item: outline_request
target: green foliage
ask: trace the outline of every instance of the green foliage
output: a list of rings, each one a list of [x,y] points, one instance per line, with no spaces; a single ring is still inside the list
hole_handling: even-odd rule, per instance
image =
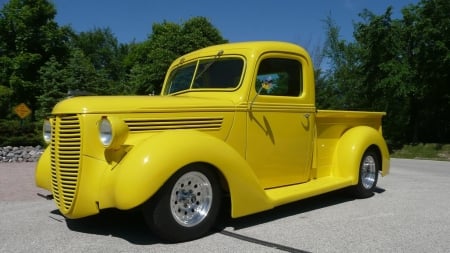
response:
[[[339,28],[329,16],[325,21],[327,35],[327,39],[325,43],[324,54],[329,61],[329,68],[325,74],[325,76],[321,81],[317,83],[317,95],[316,100],[319,107],[330,109],[364,109],[366,106],[362,104],[363,98],[361,98],[361,63],[358,57],[359,49],[357,43],[348,43],[339,39]]]
[[[133,64],[131,68],[129,81],[133,88],[133,92],[137,94],[144,94],[159,93],[167,70],[173,60],[184,54],[206,46],[224,43],[227,41],[222,38],[219,31],[204,17],[194,17],[180,25],[166,21],[161,24],[153,24],[153,32],[149,37],[149,39],[141,44],[135,45],[131,48],[129,59]]]
[[[120,44],[109,28],[97,28],[77,34],[70,26],[60,27],[55,21],[56,9],[50,0],[11,0],[0,9],[0,104],[1,134],[0,145],[10,144],[39,143],[40,136],[40,120],[48,114],[56,103],[67,97],[70,90],[82,90],[101,95],[114,94],[159,94],[168,67],[174,59],[186,53],[206,46],[227,42],[216,28],[205,17],[194,17],[181,24],[166,21],[153,24],[151,33],[146,41],[140,43]],[[388,6],[384,13],[378,15],[366,10],[360,14],[361,20],[354,25],[354,41],[348,42],[339,38],[339,28],[329,16],[325,21],[327,38],[323,52],[328,68],[320,69],[322,55],[315,52],[319,57],[316,71],[316,100],[319,108],[336,109],[352,109],[388,111],[383,123],[385,134],[391,147],[399,147],[404,143],[432,142],[439,143],[450,143],[450,47],[450,0],[421,0],[418,4],[408,6],[402,10],[402,18],[392,18],[392,8]],[[25,103],[33,110],[33,114],[25,120],[26,125],[20,125],[12,109],[20,103]]]
[[[188,52],[205,46],[227,42],[221,36],[219,31],[211,25],[207,19],[202,17],[195,17],[180,25],[168,22],[153,25],[153,33],[143,43],[120,44],[109,28],[97,28],[79,33],[74,32],[71,27],[59,27],[55,21],[56,9],[50,0],[25,1],[21,0],[11,0],[0,9],[0,119],[12,119],[5,126],[9,124],[15,127],[5,127],[2,136],[7,136],[0,141],[0,145],[26,143],[26,139],[36,142],[38,138],[32,137],[32,127],[21,133],[31,133],[23,135],[16,134],[17,124],[13,123],[17,116],[13,111],[14,106],[25,102],[34,112],[28,119],[31,125],[46,117],[51,111],[54,105],[68,96],[68,92],[78,90],[100,95],[119,94],[146,94],[159,92],[167,69],[172,60]]]
[[[34,122],[30,120],[18,120],[0,120],[0,146],[30,146],[43,145],[42,140],[42,126],[41,122]]]
[[[125,76],[125,68],[123,68],[123,61],[128,52],[127,46],[119,44],[116,37],[113,34],[109,28],[102,29],[97,28],[86,32],[82,32],[74,38],[74,48],[79,49],[83,52],[85,56],[89,59],[96,71],[101,71],[106,78],[114,82],[122,81]]]
[[[65,30],[60,29],[54,20],[56,13],[54,6],[49,2],[45,0],[26,1],[20,0],[12,0],[4,5],[0,12],[0,63],[1,67],[0,74],[0,85],[3,86],[2,90],[9,90],[10,107],[11,106],[24,102],[33,108],[37,107],[36,98],[40,93],[38,82],[39,77],[38,71],[45,62],[53,56],[61,57],[68,52],[65,42]],[[2,117],[8,116],[3,113]]]
[[[11,89],[5,86],[0,85],[0,118],[6,118],[6,117],[8,114],[8,112],[11,107],[10,103],[13,92]]]
[[[446,161],[450,161],[450,144],[443,145],[441,144],[431,143],[429,144],[425,144],[405,145],[400,149],[396,150],[392,153],[391,157],[396,158],[423,159],[429,159]]]
[[[365,9],[360,15],[363,20],[355,24],[355,29],[354,33],[355,41],[350,43],[339,39],[339,29],[329,17],[326,21],[328,38],[325,53],[331,64],[330,70],[318,90],[320,104],[333,108],[342,108],[387,111],[387,116],[384,122],[384,131],[391,145],[396,146],[403,143],[418,142],[429,142],[450,143],[450,88],[449,84],[450,54],[450,33],[444,32],[450,30],[450,2],[443,0],[424,0],[416,5],[411,5],[403,9],[403,19],[392,19],[392,8],[388,7],[383,14],[377,15]],[[326,93],[334,97],[328,104]]]

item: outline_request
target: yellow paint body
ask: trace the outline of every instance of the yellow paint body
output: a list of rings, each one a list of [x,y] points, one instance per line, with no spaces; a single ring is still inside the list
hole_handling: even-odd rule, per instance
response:
[[[76,97],[62,101],[52,110],[52,141],[37,164],[36,173],[36,185],[52,192],[59,209],[66,217],[77,218],[93,215],[106,208],[130,209],[141,205],[153,196],[175,172],[187,165],[195,163],[206,163],[220,175],[224,190],[229,192],[233,217],[238,217],[266,210],[276,206],[357,184],[359,166],[363,152],[371,146],[379,152],[382,166],[381,173],[385,176],[389,171],[389,154],[382,134],[381,119],[384,113],[336,111],[317,111],[315,105],[313,68],[310,58],[305,50],[293,44],[278,42],[249,42],[214,46],[196,51],[179,58],[169,68],[161,96]],[[236,86],[217,89],[201,88],[193,91],[193,80],[190,89],[172,93],[168,92],[171,75],[181,66],[194,63],[200,59],[215,59],[220,57],[239,59],[244,63]],[[271,58],[291,59],[301,63],[302,83],[301,93],[297,96],[271,96],[259,94],[254,85],[258,77],[257,70],[263,60]],[[113,143],[106,148],[99,140],[99,122],[106,118],[112,123]]]

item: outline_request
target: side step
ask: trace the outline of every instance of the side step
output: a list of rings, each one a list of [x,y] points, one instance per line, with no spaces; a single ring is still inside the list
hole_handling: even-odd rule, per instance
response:
[[[314,196],[351,186],[352,182],[352,178],[342,178],[329,176],[313,180],[300,184],[293,185],[265,190],[268,197],[276,206],[281,205]]]

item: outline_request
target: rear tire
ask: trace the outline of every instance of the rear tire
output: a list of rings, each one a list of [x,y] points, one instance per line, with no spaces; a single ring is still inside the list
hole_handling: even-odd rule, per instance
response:
[[[192,240],[203,236],[209,232],[214,225],[218,216],[222,200],[222,193],[217,176],[212,170],[200,165],[191,165],[182,169],[173,175],[165,184],[154,197],[145,204],[143,209],[145,219],[151,230],[155,235],[168,242],[178,242]]]
[[[377,153],[372,149],[367,149],[361,159],[359,170],[359,177],[358,184],[353,187],[353,192],[356,198],[367,198],[373,195],[373,192],[376,187],[377,182],[378,178],[378,173],[381,167],[379,159]]]

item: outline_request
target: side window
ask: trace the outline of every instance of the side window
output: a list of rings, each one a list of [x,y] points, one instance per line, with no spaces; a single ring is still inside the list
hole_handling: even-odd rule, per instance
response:
[[[297,60],[282,58],[268,58],[262,60],[259,66],[257,74],[256,86],[255,87],[257,92],[261,89],[260,94],[264,95],[281,96],[301,96],[303,86],[301,69],[301,63]]]

